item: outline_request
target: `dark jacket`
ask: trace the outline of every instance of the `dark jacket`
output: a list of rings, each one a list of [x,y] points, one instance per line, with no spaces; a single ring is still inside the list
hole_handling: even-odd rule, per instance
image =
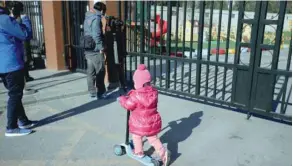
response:
[[[96,44],[94,51],[97,52],[101,51],[99,50],[104,50],[104,36],[102,30],[102,16],[101,12],[94,9],[93,10],[86,12],[85,16],[84,27],[84,36],[88,36],[86,35],[92,36]]]

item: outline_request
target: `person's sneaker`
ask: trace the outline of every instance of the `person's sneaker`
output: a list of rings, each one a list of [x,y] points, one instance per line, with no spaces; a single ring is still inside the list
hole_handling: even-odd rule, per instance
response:
[[[5,136],[8,137],[23,136],[27,135],[32,133],[33,131],[29,129],[24,129],[16,128],[14,129],[7,129],[5,133]]]
[[[168,150],[166,150],[162,160],[163,162],[163,166],[169,166],[170,165],[171,155],[170,151]]]
[[[96,98],[97,97],[96,93],[90,93],[90,97],[92,98]]]
[[[107,98],[107,94],[105,93],[103,94],[98,94],[97,96],[98,100],[99,100]]]
[[[18,125],[21,130],[22,129],[28,129],[33,127],[37,125],[38,123],[38,121],[30,121],[30,120],[24,123],[21,123],[19,120]]]
[[[34,78],[30,76],[29,76],[25,78],[26,80],[26,82],[34,81]]]

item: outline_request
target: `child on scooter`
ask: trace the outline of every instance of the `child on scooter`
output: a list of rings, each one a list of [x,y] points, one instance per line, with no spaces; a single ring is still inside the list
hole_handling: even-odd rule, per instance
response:
[[[169,165],[170,159],[170,153],[162,144],[160,140],[157,135],[161,130],[162,122],[160,114],[157,110],[158,96],[158,90],[151,85],[151,75],[144,64],[140,64],[135,72],[133,76],[134,85],[135,89],[130,91],[127,96],[121,96],[119,99],[120,105],[131,112],[129,120],[129,131],[132,135],[134,146],[134,153],[137,157],[142,158],[144,157],[143,145],[142,138],[146,136],[150,144],[155,148],[156,152],[160,157],[165,166]]]

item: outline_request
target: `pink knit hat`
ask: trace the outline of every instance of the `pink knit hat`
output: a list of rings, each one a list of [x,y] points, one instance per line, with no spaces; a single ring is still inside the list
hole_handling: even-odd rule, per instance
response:
[[[151,82],[151,76],[150,72],[149,72],[144,64],[140,64],[135,72],[133,76],[134,85],[135,89],[139,89],[142,88],[145,83]]]

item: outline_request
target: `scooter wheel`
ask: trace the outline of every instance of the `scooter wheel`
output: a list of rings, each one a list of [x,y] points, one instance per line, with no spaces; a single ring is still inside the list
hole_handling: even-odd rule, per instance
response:
[[[124,147],[120,145],[115,145],[114,147],[114,151],[115,155],[120,156],[124,155],[126,152]]]
[[[153,164],[153,166],[160,166],[160,162],[158,160],[152,159],[151,161]]]

